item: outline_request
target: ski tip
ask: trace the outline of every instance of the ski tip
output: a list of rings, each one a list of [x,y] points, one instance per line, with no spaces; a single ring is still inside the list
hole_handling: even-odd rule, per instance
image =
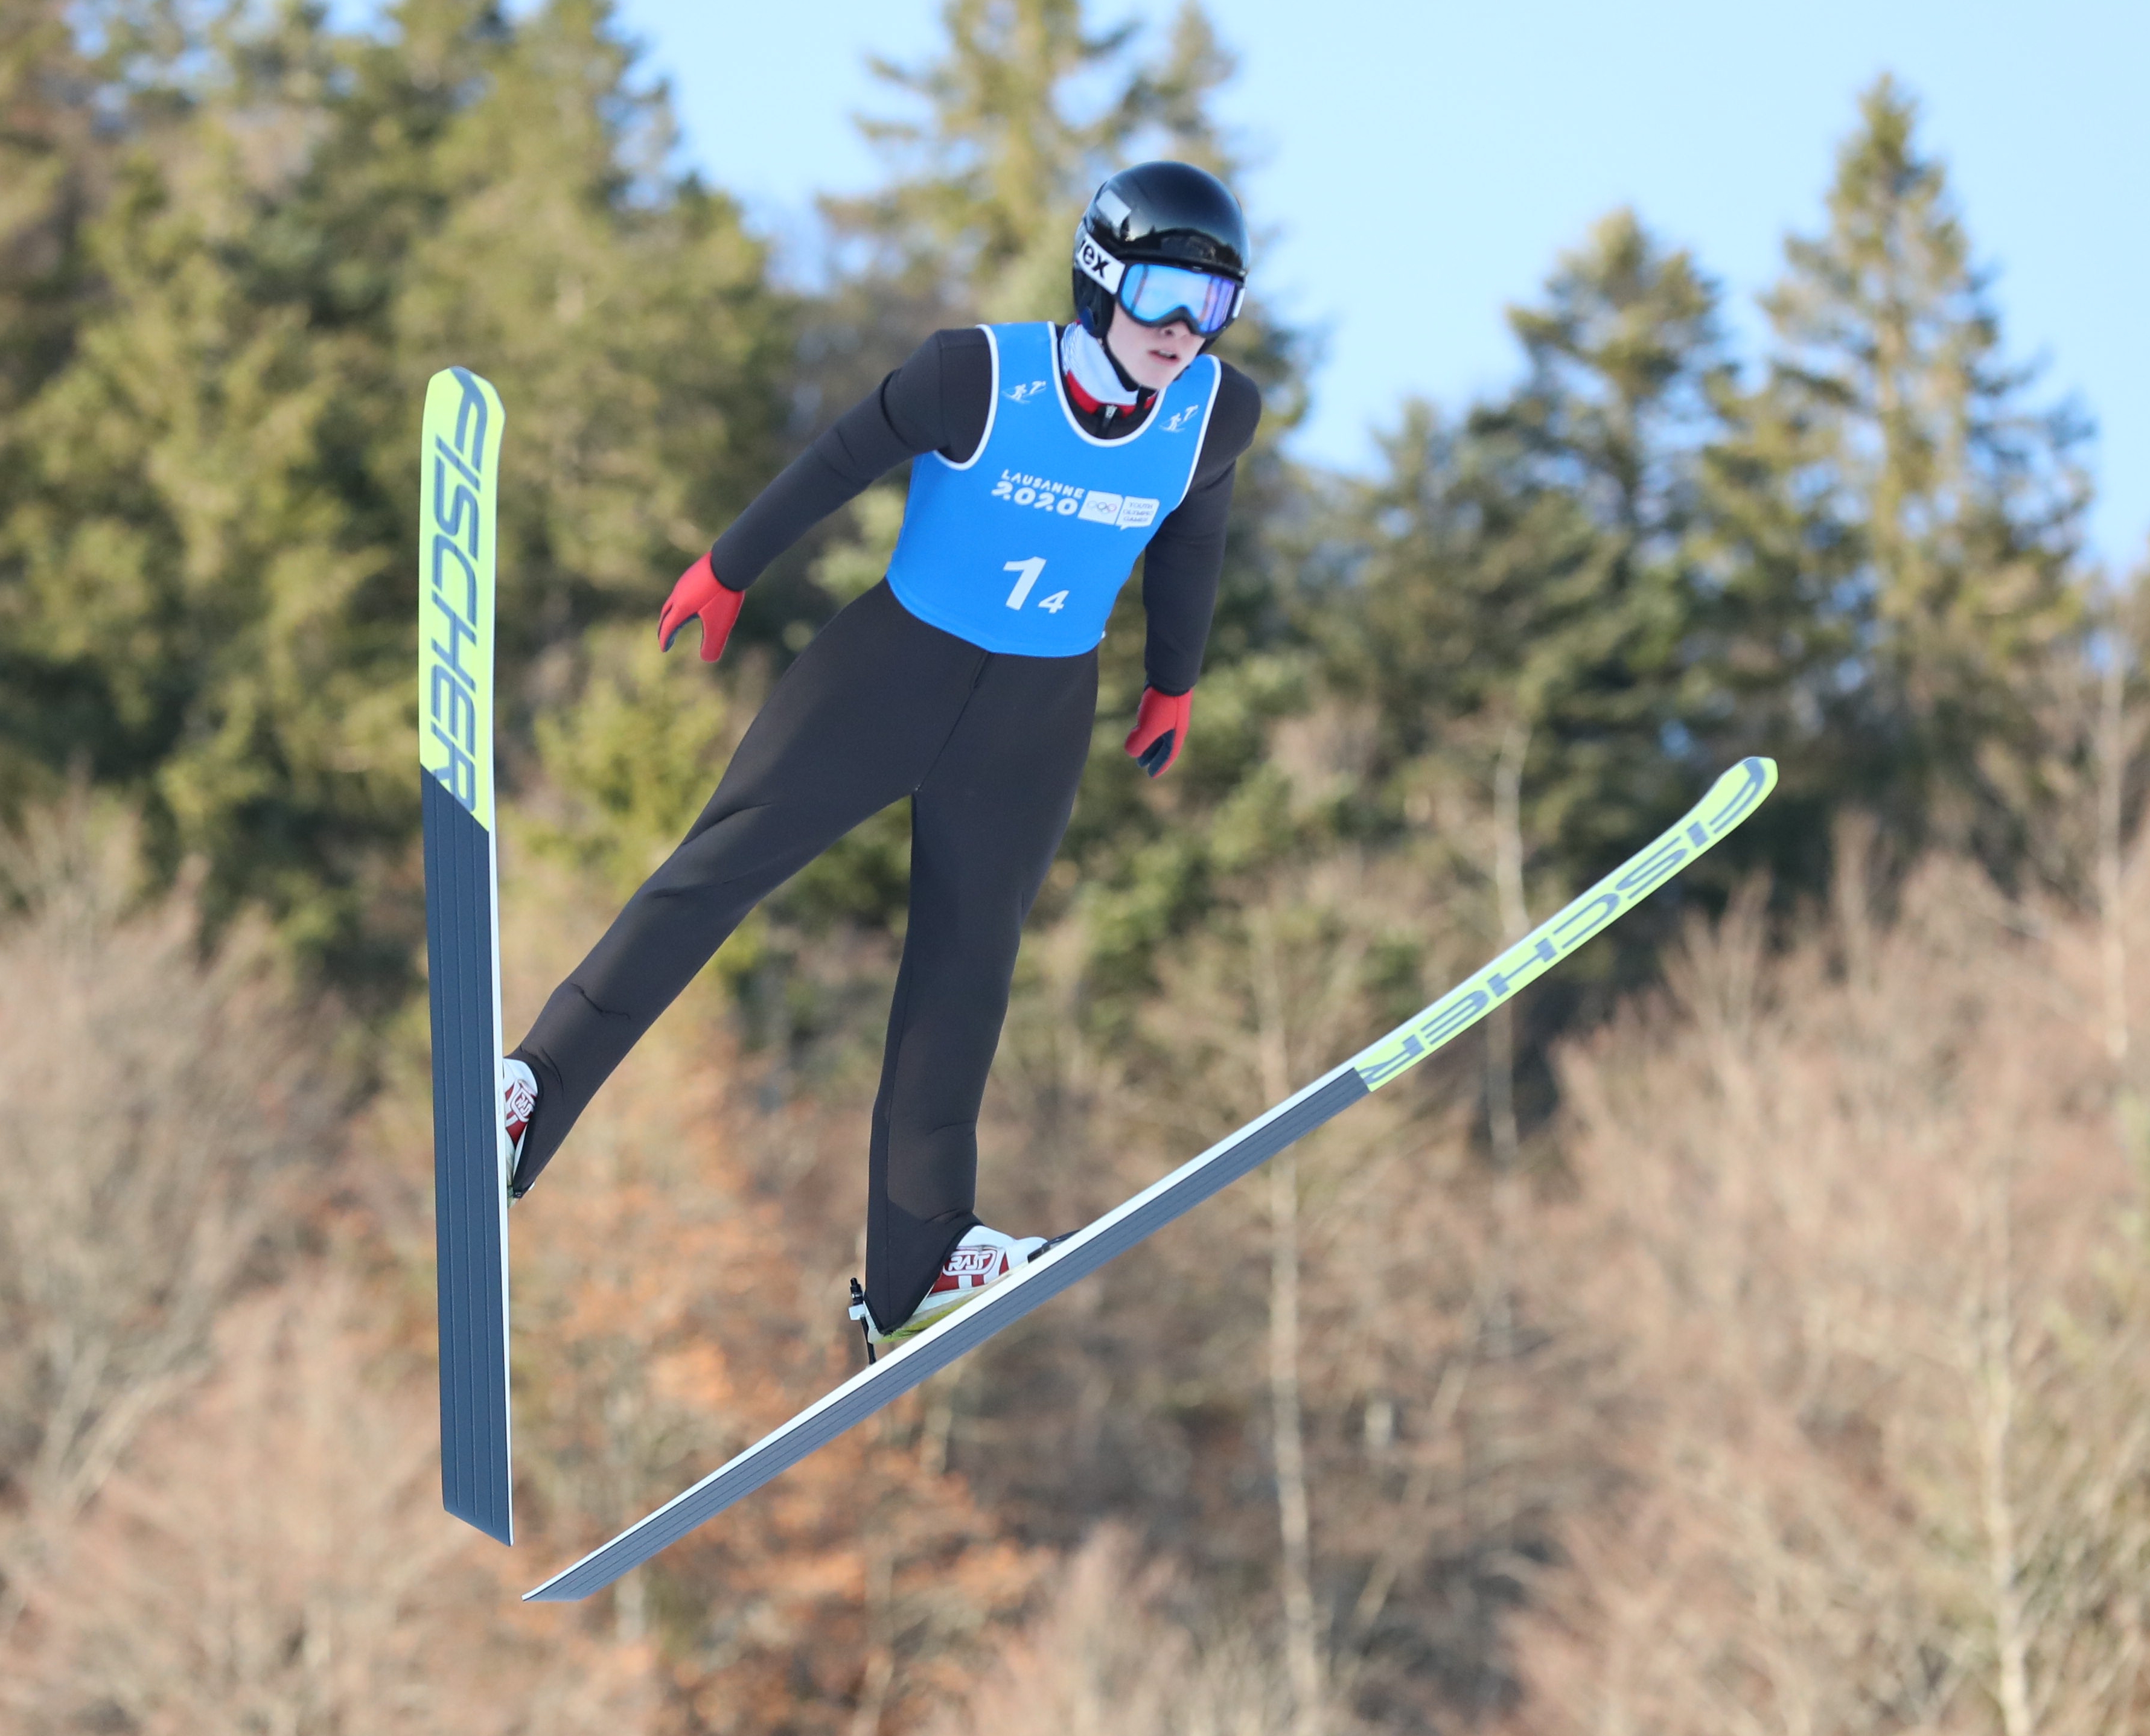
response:
[[[1698,819],[1706,825],[1712,843],[1737,825],[1774,790],[1779,774],[1776,760],[1766,756],[1751,755],[1734,765],[1719,776],[1686,824],[1691,825]]]
[[[1775,760],[1754,754],[1724,770],[1688,814],[1624,863],[1456,988],[1348,1062],[1368,1091],[1377,1089],[1426,1058],[1647,897],[1741,824],[1774,789],[1779,774]]]
[[[1775,786],[1779,775],[1778,763],[1772,758],[1762,755],[1749,755],[1729,770],[1718,780],[1719,786],[1744,780],[1759,785],[1759,794],[1765,795]]]

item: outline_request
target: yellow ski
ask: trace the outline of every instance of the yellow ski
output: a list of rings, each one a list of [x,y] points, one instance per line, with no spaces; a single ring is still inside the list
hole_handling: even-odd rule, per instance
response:
[[[992,1336],[1443,1047],[1648,896],[1744,820],[1775,786],[1775,762],[1756,756],[1725,772],[1682,820],[1496,959],[1373,1045],[983,1292],[977,1299],[901,1345],[654,1512],[526,1595],[526,1601],[578,1601],[603,1587]]]
[[[426,395],[421,467],[419,736],[432,1050],[443,1501],[447,1510],[504,1543],[512,1543],[507,1238],[507,1164],[500,1111],[502,1098],[493,737],[497,483],[504,415],[493,386],[466,370],[451,367],[433,376]]]

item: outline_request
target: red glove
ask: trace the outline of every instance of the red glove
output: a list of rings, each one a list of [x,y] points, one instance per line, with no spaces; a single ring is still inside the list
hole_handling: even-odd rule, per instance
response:
[[[1184,744],[1191,721],[1192,692],[1168,695],[1146,685],[1141,696],[1137,719],[1125,743],[1126,752],[1135,758],[1153,779],[1162,775],[1173,764]]]
[[[721,583],[715,575],[706,552],[679,578],[660,613],[659,629],[661,649],[669,650],[674,638],[689,619],[699,614],[703,624],[700,654],[702,661],[713,663],[719,659],[743,603],[744,592],[733,589]]]

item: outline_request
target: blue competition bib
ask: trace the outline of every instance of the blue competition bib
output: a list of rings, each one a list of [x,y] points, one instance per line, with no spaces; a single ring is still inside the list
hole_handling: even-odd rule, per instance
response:
[[[1190,484],[1222,371],[1214,357],[1199,356],[1165,392],[1137,433],[1109,442],[1090,436],[1078,425],[1066,401],[1052,326],[1042,323],[985,327],[993,360],[993,401],[979,449],[962,465],[928,452],[915,460],[901,532],[886,576],[895,595],[914,616],[989,651],[1054,658],[1083,654],[1100,643],[1116,596],[1161,520],[1178,505]]]

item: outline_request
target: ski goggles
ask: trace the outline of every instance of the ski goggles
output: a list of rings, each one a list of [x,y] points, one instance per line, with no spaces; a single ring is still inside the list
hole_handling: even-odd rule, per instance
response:
[[[1243,287],[1229,280],[1190,268],[1143,262],[1126,267],[1117,294],[1120,304],[1138,323],[1158,327],[1177,318],[1184,320],[1200,336],[1213,336],[1226,327],[1236,313]]]
[[[1114,295],[1132,318],[1146,326],[1159,326],[1181,318],[1202,337],[1215,336],[1237,315],[1244,287],[1227,278],[1189,267],[1155,263],[1126,264],[1110,255],[1085,232],[1078,235],[1076,259],[1079,270]]]

